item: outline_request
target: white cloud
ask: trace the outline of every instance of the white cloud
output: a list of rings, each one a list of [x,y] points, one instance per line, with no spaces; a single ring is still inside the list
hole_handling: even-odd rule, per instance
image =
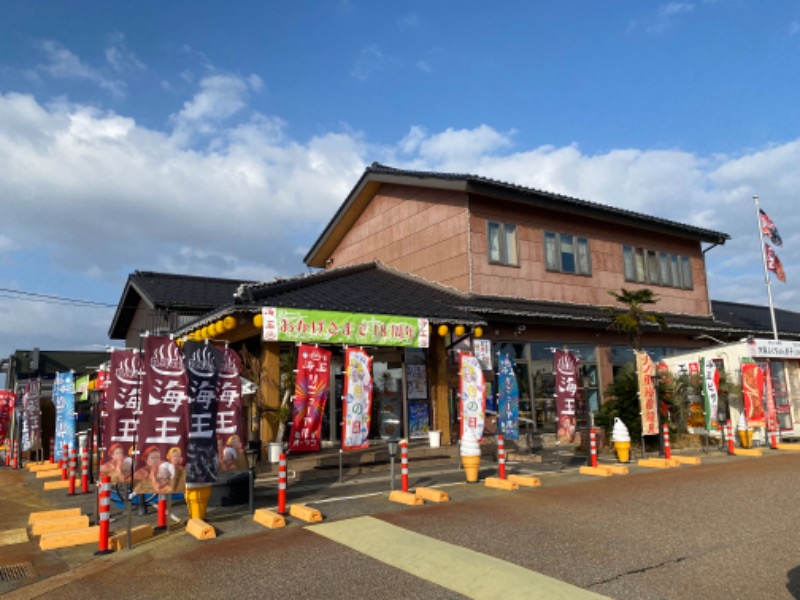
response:
[[[363,47],[355,61],[350,73],[352,77],[362,82],[367,80],[375,74],[384,70],[393,60],[384,53],[377,44],[373,43]]]
[[[403,15],[397,18],[397,24],[398,28],[401,32],[414,31],[420,29],[420,22],[419,15],[415,13],[408,13],[410,14]]]
[[[662,33],[671,27],[679,17],[690,13],[694,11],[695,7],[694,3],[676,2],[659,5],[654,12],[646,16],[636,19],[631,20],[628,27],[629,31],[642,30],[648,33],[654,34],[658,34]]]
[[[36,71],[50,76],[57,79],[85,80],[95,83],[112,94],[116,98],[124,97],[126,88],[124,82],[116,79],[106,77],[99,71],[84,62],[75,54],[58,42],[51,40],[45,40],[39,45],[48,61],[37,66]]]
[[[149,129],[128,116],[62,101],[46,105],[29,95],[0,93],[0,197],[4,198],[0,235],[0,263],[11,270],[43,256],[62,277],[84,277],[86,296],[96,300],[91,283],[117,282],[119,294],[127,274],[135,268],[254,279],[296,274],[304,269],[300,259],[360,177],[365,166],[375,160],[399,167],[480,175],[731,233],[734,240],[707,253],[712,297],[765,304],[763,277],[752,195],[756,193],[784,236],[784,247],[777,249],[790,282],[772,285],[777,305],[792,308],[800,289],[800,214],[794,209],[800,182],[800,140],[733,156],[701,156],[677,150],[618,149],[596,154],[583,153],[578,145],[518,148],[514,131],[499,131],[488,125],[431,132],[414,125],[403,138],[387,146],[374,146],[359,131],[328,132],[302,142],[292,139],[282,118],[253,111],[248,100],[262,85],[255,78],[215,74],[200,81],[196,94],[173,117],[170,130]],[[111,315],[91,316],[95,338],[84,334],[90,309],[41,306],[0,298],[0,337],[4,344],[65,346],[70,335],[103,342]],[[53,291],[44,281],[41,292]]]
[[[124,34],[118,32],[109,36],[109,44],[105,51],[105,57],[110,66],[117,72],[123,73],[130,71],[142,71],[146,70],[145,64],[127,47]]]

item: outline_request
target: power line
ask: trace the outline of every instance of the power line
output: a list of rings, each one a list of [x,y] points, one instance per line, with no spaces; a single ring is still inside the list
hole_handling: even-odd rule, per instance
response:
[[[0,298],[6,298],[18,300],[25,300],[33,302],[38,302],[65,305],[92,307],[113,308],[118,305],[80,299],[76,299],[53,295],[27,292],[5,288],[0,288]]]

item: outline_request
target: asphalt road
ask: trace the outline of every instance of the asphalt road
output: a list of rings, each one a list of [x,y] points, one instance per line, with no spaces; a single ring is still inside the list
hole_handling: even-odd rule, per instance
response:
[[[308,525],[291,519],[285,529],[267,530],[252,522],[243,510],[210,510],[209,519],[217,529],[219,538],[201,542],[183,532],[164,535],[131,550],[89,560],[77,560],[78,550],[58,551],[73,569],[8,592],[7,598],[195,598],[218,597],[265,598],[352,598],[357,596],[392,598],[575,598],[593,595],[622,599],[800,598],[800,452],[779,452],[761,458],[708,456],[702,465],[663,470],[632,468],[631,475],[596,479],[569,471],[544,475],[541,488],[505,492],[457,482],[457,473],[448,487],[452,502],[413,507],[389,503],[386,492],[354,485],[352,494],[331,491],[331,486],[307,491],[305,502],[320,509],[325,517],[322,525]],[[374,484],[385,489],[385,479]]]

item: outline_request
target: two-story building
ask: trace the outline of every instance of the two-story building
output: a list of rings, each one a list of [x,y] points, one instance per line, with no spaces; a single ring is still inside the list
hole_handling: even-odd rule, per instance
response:
[[[472,175],[407,171],[374,164],[367,169],[304,258],[307,265],[322,271],[277,282],[242,286],[234,301],[175,331],[179,335],[193,334],[231,314],[239,325],[221,336],[231,343],[245,345],[262,356],[265,369],[276,373],[279,354],[292,348],[291,340],[265,341],[262,308],[302,309],[423,318],[431,325],[428,348],[373,346],[375,380],[403,406],[405,436],[413,431],[408,415],[426,411],[431,429],[441,430],[443,443],[453,442],[457,428],[457,390],[451,350],[469,345],[478,333],[491,342],[491,355],[506,352],[515,360],[523,415],[543,431],[554,428],[553,350],[568,349],[579,357],[584,409],[596,410],[616,367],[633,360],[627,337],[609,329],[613,290],[651,288],[660,299],[654,309],[666,317],[669,330],[645,329],[643,343],[654,359],[711,344],[712,340],[730,341],[762,333],[714,316],[708,292],[705,254],[729,240],[728,234]],[[342,403],[335,387],[328,406],[326,440],[336,444]],[[425,379],[410,398],[409,377],[424,365]],[[262,391],[269,405],[278,405],[278,391],[265,383]],[[333,344],[333,367],[341,371],[343,347]],[[265,422],[261,439],[269,439],[273,424]]]

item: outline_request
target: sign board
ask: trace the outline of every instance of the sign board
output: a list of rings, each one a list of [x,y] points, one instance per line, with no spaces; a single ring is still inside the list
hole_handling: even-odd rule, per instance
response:
[[[371,345],[427,348],[429,344],[429,334],[428,319],[402,316],[368,314],[292,308],[264,307],[262,311],[263,322],[262,341],[292,341],[296,342],[355,345]]]

